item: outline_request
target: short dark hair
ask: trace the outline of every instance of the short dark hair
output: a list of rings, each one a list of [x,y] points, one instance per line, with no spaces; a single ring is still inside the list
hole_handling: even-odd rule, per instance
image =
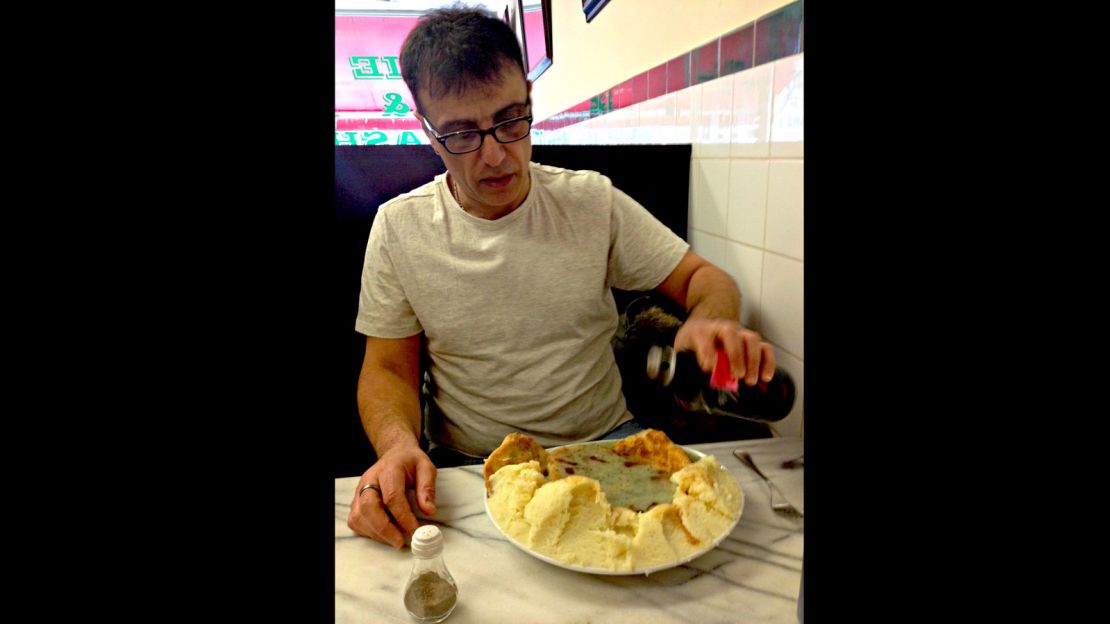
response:
[[[401,73],[419,112],[423,113],[417,87],[436,97],[451,93],[459,95],[475,84],[492,84],[500,75],[504,67],[514,63],[526,78],[522,53],[518,39],[507,23],[486,10],[454,6],[425,13],[404,41],[400,54]]]

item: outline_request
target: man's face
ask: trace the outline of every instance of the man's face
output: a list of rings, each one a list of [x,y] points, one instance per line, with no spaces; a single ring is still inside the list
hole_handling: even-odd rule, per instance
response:
[[[529,164],[532,150],[530,135],[513,143],[501,144],[491,135],[484,135],[481,146],[477,151],[461,154],[451,154],[425,129],[432,146],[443,161],[454,181],[464,207],[471,213],[484,218],[497,218],[510,212],[524,201],[530,188]],[[531,85],[516,66],[506,65],[495,82],[488,85],[477,85],[460,95],[450,94],[438,98],[422,92],[420,98],[427,121],[441,135],[467,129],[487,129],[499,122],[531,113],[529,98]],[[419,120],[421,113],[414,113]]]

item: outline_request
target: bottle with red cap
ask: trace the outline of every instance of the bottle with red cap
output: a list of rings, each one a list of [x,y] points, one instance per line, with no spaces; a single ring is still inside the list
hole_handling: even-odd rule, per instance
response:
[[[780,421],[789,414],[793,406],[796,393],[793,379],[783,368],[777,368],[770,381],[759,381],[754,387],[732,377],[728,371],[728,361],[722,351],[718,351],[718,364],[713,374],[702,371],[694,351],[676,351],[672,346],[655,346],[648,348],[645,376],[654,384],[668,388],[683,405],[690,409],[763,422]]]

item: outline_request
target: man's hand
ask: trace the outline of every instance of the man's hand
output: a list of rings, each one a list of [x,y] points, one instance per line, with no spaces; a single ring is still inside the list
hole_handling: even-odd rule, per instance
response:
[[[675,351],[691,350],[695,352],[701,369],[707,373],[712,373],[717,363],[717,349],[721,348],[726,352],[731,368],[732,377],[743,378],[745,385],[754,386],[760,381],[770,381],[776,369],[776,364],[773,347],[762,339],[759,333],[742,328],[736,321],[691,317],[684,322],[677,333],[674,344]]]
[[[686,308],[689,314],[687,319],[676,334],[674,345],[675,351],[694,350],[701,370],[711,374],[717,365],[717,349],[723,350],[728,358],[733,378],[743,378],[746,385],[751,386],[771,380],[776,368],[773,347],[756,332],[745,329],[733,319],[740,319],[740,293],[733,279],[721,270],[691,251],[687,251],[680,263],[656,289]]]
[[[349,528],[358,534],[400,549],[419,525],[408,500],[406,491],[411,485],[415,492],[415,499],[420,510],[427,515],[435,514],[435,490],[436,468],[426,454],[417,446],[406,445],[389,449],[361,477],[356,488],[347,522]],[[379,489],[364,489],[367,484],[376,484]]]

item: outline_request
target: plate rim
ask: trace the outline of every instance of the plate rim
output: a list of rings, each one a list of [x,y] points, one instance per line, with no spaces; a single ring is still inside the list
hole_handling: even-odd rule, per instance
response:
[[[718,461],[721,470],[729,473],[736,481],[741,494],[740,499],[740,507],[736,517],[728,528],[715,540],[704,548],[672,562],[631,570],[613,570],[566,563],[544,554],[535,551],[520,543],[504,531],[493,517],[488,504],[489,497],[484,488],[482,490],[483,502],[487,518],[507,541],[520,550],[540,560],[564,569],[591,574],[614,576],[648,575],[655,572],[683,565],[713,550],[732,534],[742,517],[746,501],[738,478]],[[544,451],[550,451],[560,448],[599,444],[610,446],[621,440],[610,439],[561,445],[548,448]],[[684,451],[694,462],[710,454],[682,445],[676,445]]]

